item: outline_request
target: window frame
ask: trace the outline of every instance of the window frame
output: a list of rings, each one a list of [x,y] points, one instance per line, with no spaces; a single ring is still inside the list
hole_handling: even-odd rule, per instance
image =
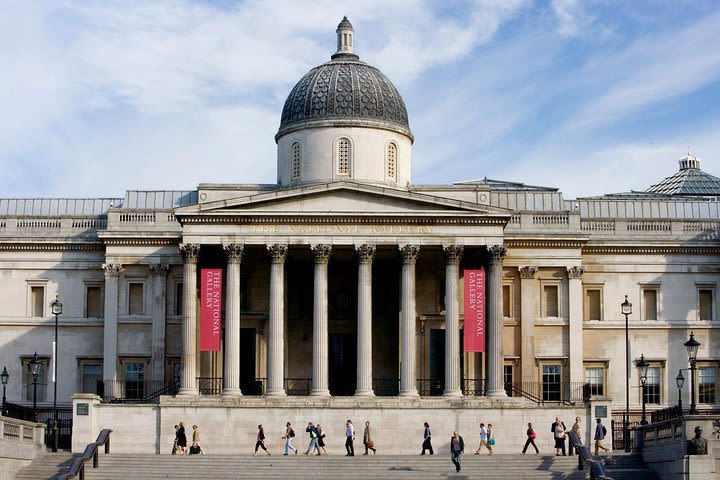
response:
[[[302,148],[299,141],[294,141],[291,145],[290,149],[291,165],[291,179],[296,181],[301,180],[302,176]]]
[[[50,356],[38,354],[38,359],[41,363],[38,375],[37,384],[37,394],[36,403],[42,403],[47,402],[48,392],[48,386],[50,383]],[[33,355],[23,355],[20,357],[21,363],[23,393],[22,398],[27,402],[33,402],[33,396],[32,392],[33,386],[32,375],[30,371],[30,362],[33,358]]]
[[[659,316],[660,294],[660,286],[656,284],[644,284],[640,286],[640,297],[641,301],[640,310],[640,319],[643,321],[655,321],[659,320]],[[647,311],[645,299],[645,291],[655,291],[655,318],[647,318]]]
[[[704,405],[716,405],[718,402],[717,388],[718,372],[718,367],[716,363],[698,362],[697,367],[696,385],[697,391],[697,403]],[[712,369],[714,373],[713,380],[714,380],[712,390],[712,401],[703,401],[703,392],[701,386],[702,385],[701,380],[702,377],[701,370],[709,370]]]
[[[650,384],[646,382],[645,391],[645,403],[648,405],[662,405],[665,397],[665,391],[666,383],[664,378],[665,374],[665,366],[663,361],[655,361],[649,360],[648,373],[648,381],[649,379],[651,370],[654,369],[658,371],[658,382],[656,392],[648,392],[648,387]],[[642,395],[643,395],[642,382],[639,376],[639,370],[638,373],[638,379],[637,383],[639,392],[639,401],[641,405],[643,400]],[[657,397],[657,401],[653,401],[654,397]]]
[[[504,281],[502,285],[503,303],[503,318],[506,320],[515,320],[514,307],[514,281]],[[505,301],[505,291],[506,287],[508,290],[508,302]],[[504,315],[507,313],[509,315]]]
[[[84,280],[84,310],[83,312],[84,318],[104,318],[104,280]],[[88,311],[89,301],[89,288],[100,288],[100,311],[101,315],[97,316],[90,316]]]
[[[716,291],[715,293],[716,286],[713,284],[696,284],[696,320],[705,322],[714,320],[716,315],[716,309],[715,305],[716,299]],[[700,293],[704,291],[710,291],[710,300],[709,304],[710,310],[710,318],[703,318],[702,306],[701,301],[702,297]]]
[[[32,318],[45,318],[48,311],[48,303],[47,299],[49,298],[48,291],[48,280],[42,279],[32,279],[26,280],[27,290],[27,303],[26,307],[27,317]],[[43,297],[40,303],[42,310],[39,315],[36,315],[36,301],[34,301],[33,290],[35,288],[43,288]]]
[[[540,279],[540,294],[541,312],[542,318],[547,319],[562,320],[564,317],[563,300],[562,285],[562,281],[558,279]],[[555,287],[557,290],[557,315],[548,315],[547,307],[548,307],[546,299],[547,299],[546,290],[549,287]]]
[[[539,398],[545,401],[561,401],[563,390],[563,378],[565,366],[565,361],[558,359],[548,359],[540,362],[538,366],[539,384]],[[555,382],[547,383],[547,389],[545,378],[546,377],[545,370],[546,367],[557,367],[558,371],[557,374],[552,373],[552,375],[557,375],[557,390],[553,389],[550,389],[550,386],[555,385]]]
[[[147,358],[137,357],[125,357],[120,359],[121,372],[122,376],[121,380],[122,392],[122,398],[133,399],[142,399],[147,393],[147,380],[145,377],[148,371],[149,362]],[[128,365],[142,365],[142,369],[134,372],[128,372]],[[128,378],[128,373],[140,373],[142,378],[133,380]]]
[[[148,283],[146,277],[126,277],[126,299],[125,303],[126,309],[126,314],[129,316],[147,316],[147,305],[148,295],[147,289]],[[142,297],[141,306],[141,312],[139,313],[131,311],[131,285],[136,285],[141,284]]]
[[[604,321],[604,293],[602,284],[583,284],[583,313],[585,321]],[[590,305],[589,292],[594,291],[599,292],[598,304],[599,318],[590,318]]]
[[[335,170],[336,176],[340,177],[353,178],[353,158],[354,146],[350,138],[346,136],[342,136],[337,139],[335,147]],[[343,172],[341,169],[341,146],[346,140],[348,148],[347,156],[348,154],[347,163],[347,171]]]
[[[584,362],[583,367],[583,372],[584,384],[588,386],[588,394],[591,396],[606,396],[608,383],[607,384],[609,362],[594,361],[592,362]],[[588,370],[592,370],[600,370],[600,389],[594,388],[588,377]]]
[[[396,182],[397,180],[398,151],[398,146],[393,140],[387,143],[385,150],[385,173],[387,181]],[[391,149],[395,149],[393,150],[394,159],[391,154]]]
[[[90,393],[98,395],[102,397],[104,396],[103,366],[103,358],[83,358],[78,360],[78,391],[84,393]],[[95,391],[87,392],[85,390],[85,374],[84,370],[86,366],[99,366],[100,369],[98,382]]]

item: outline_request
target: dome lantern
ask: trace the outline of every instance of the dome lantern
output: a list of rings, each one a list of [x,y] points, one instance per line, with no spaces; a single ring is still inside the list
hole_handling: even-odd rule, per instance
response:
[[[355,61],[359,59],[353,52],[353,29],[352,25],[345,15],[342,20],[338,25],[336,30],[337,36],[337,52],[330,58],[335,59],[341,57],[350,58],[354,57]]]

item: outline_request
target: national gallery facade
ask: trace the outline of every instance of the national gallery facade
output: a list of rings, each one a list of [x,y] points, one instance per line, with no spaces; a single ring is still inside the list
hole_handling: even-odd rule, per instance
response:
[[[285,102],[277,135],[277,184],[201,184],[193,191],[127,191],[123,198],[0,198],[0,363],[9,373],[7,401],[26,404],[52,402],[54,316],[49,305],[57,296],[64,306],[58,316],[57,401],[66,405],[74,394],[97,394],[97,407],[159,402],[192,419],[197,405],[216,408],[292,409],[301,422],[303,404],[321,410],[341,404],[370,417],[386,406],[461,408],[464,402],[520,409],[570,405],[577,411],[596,398],[618,413],[626,407],[626,371],[630,371],[629,407],[636,412],[642,403],[639,372],[634,363],[642,356],[649,363],[644,399],[651,410],[677,405],[676,373],[689,367],[685,343],[691,335],[698,341],[695,401],[699,409],[716,407],[719,359],[720,179],[702,171],[699,159],[688,152],[675,170],[672,159],[657,168],[669,175],[638,186],[639,191],[568,200],[555,188],[486,179],[445,185],[411,184],[413,136],[402,97],[387,77],[353,53],[353,27],[345,18],[337,27],[337,49],[330,61],[309,71],[294,87]],[[467,317],[468,274],[472,278],[480,323]],[[466,351],[469,328],[482,339],[481,351]],[[35,394],[29,367],[35,352],[40,365]],[[690,404],[690,372],[684,372],[683,404]],[[167,435],[177,416],[160,421]],[[625,298],[633,305],[625,317],[620,308]],[[118,429],[108,416],[99,423]]]

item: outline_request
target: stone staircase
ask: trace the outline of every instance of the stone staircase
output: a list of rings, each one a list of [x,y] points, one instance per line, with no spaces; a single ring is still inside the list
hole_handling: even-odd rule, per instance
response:
[[[100,453],[99,469],[92,469],[88,462],[85,478],[91,480],[173,479],[178,480],[225,479],[337,479],[342,478],[374,480],[380,478],[394,479],[465,478],[573,480],[584,480],[590,476],[588,470],[577,471],[577,457],[561,457],[511,454],[479,455],[466,454],[462,458],[462,472],[456,473],[447,453],[431,456],[393,456],[377,455],[349,457],[332,455],[319,457],[271,455],[253,456],[207,455],[179,456],[144,454],[105,454]],[[656,480],[656,476],[644,466],[640,457],[633,455],[617,455],[603,457],[608,475],[616,480]],[[21,471],[16,478],[24,480],[53,479],[59,464],[69,464],[72,455],[67,453],[63,457],[59,454],[44,454],[32,465]]]
[[[48,451],[43,451],[38,454],[31,464],[19,470],[15,476],[15,480],[31,480],[54,479],[58,473],[62,473],[66,472],[74,457],[80,454],[74,454],[67,451],[59,451],[55,453]]]

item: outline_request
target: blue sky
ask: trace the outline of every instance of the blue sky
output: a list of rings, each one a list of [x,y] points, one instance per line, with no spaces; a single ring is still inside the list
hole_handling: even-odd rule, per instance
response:
[[[413,152],[413,184],[448,183],[484,177],[560,188],[566,198],[642,189],[675,172],[689,145],[705,171],[720,177],[720,1],[507,0],[467,1],[375,0],[353,1],[191,1],[187,0],[0,2],[0,197],[116,197],[134,189],[193,189],[200,183],[275,183],[276,175],[275,135],[285,98],[297,80],[311,68],[328,60],[335,49],[335,27],[346,14],[355,27],[355,50],[363,60],[381,69],[395,84],[405,99],[415,140]]]

